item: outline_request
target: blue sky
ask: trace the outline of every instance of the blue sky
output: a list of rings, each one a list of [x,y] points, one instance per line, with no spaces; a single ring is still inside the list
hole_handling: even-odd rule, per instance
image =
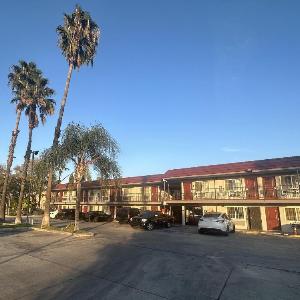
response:
[[[89,125],[96,121],[102,123],[118,141],[121,147],[120,163],[124,176],[160,173],[168,169],[200,165],[298,155],[300,147],[300,135],[298,131],[300,88],[300,1],[251,0],[235,1],[120,0],[92,1],[20,1],[12,0],[1,3],[0,34],[1,38],[0,75],[0,163],[5,163],[11,131],[15,122],[15,107],[10,104],[11,94],[6,82],[10,66],[20,59],[35,61],[50,80],[51,87],[55,89],[58,108],[62,96],[67,70],[67,65],[57,46],[56,26],[62,23],[64,12],[71,12],[77,2],[90,13],[101,28],[102,34],[94,68],[86,67],[73,73],[63,126],[73,120]],[[41,150],[51,145],[57,114],[47,120],[46,125],[34,130],[33,150]],[[22,163],[27,139],[27,122],[23,116],[15,157],[15,163]]]

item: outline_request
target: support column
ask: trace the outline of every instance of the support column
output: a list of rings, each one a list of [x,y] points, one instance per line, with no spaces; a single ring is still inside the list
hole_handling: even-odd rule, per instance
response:
[[[185,222],[185,206],[182,206],[182,225],[185,226],[186,225]]]
[[[117,210],[117,206],[115,206],[114,209],[114,219],[116,219]]]
[[[266,214],[265,207],[261,206],[260,209],[261,214],[262,228],[263,231],[267,231],[267,227]]]

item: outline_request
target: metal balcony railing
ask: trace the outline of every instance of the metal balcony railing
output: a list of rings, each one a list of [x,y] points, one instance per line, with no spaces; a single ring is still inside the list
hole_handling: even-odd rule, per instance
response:
[[[256,188],[251,189],[243,187],[229,189],[221,188],[211,188],[200,191],[195,190],[191,190],[191,192],[185,193],[178,191],[162,192],[153,194],[149,193],[140,193],[116,194],[112,194],[109,196],[96,196],[83,197],[81,204],[97,204],[113,202],[132,202],[136,203],[138,202],[142,203],[147,202],[161,202],[173,200],[188,200],[215,199],[279,199],[300,199],[300,186],[293,186],[281,185],[274,187],[265,187],[259,186]],[[65,196],[61,197],[59,196],[52,196],[51,203],[58,203],[63,204],[76,202],[76,196]]]
[[[104,203],[109,202],[109,197],[107,196],[89,196],[88,201],[88,203]]]
[[[273,192],[274,196],[275,194],[277,198],[282,199],[295,199],[300,198],[300,188],[299,186],[295,186],[279,185],[281,186],[276,186],[275,190]],[[269,193],[270,194],[271,194],[270,190]]]
[[[136,193],[128,193],[130,194],[116,195],[111,195],[110,197],[110,201],[113,202],[150,202],[151,200],[151,196],[150,194]]]
[[[230,190],[215,188],[208,189],[204,191],[197,191],[193,190],[189,193],[183,194],[182,199],[189,200],[212,199],[300,199],[300,187],[284,186],[277,186],[272,188],[261,187],[250,189],[244,187],[240,188],[235,188]]]
[[[254,197],[257,195],[258,197],[258,192],[254,190],[255,191],[251,191],[248,189],[242,187],[240,188],[236,188],[227,190],[227,189],[214,188],[210,188],[203,191],[199,191],[193,190],[189,193],[185,193],[183,196],[183,199],[199,200],[202,199],[245,199],[250,196]]]
[[[61,203],[63,204],[68,203],[72,203],[70,202],[75,203],[76,201],[76,197],[68,196],[62,196],[64,197],[56,196],[52,196],[51,199],[51,203]]]

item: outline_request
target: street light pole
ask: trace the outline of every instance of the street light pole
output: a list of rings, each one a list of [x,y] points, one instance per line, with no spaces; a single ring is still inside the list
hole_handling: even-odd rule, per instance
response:
[[[38,155],[39,151],[37,151],[31,150],[32,157],[31,160],[31,173],[30,177],[29,192],[29,203],[31,198],[31,202],[33,199],[32,190],[33,192],[32,185],[33,172],[34,166],[34,159],[35,155]],[[27,211],[27,224],[28,222],[28,216],[29,208],[29,204],[28,202]]]

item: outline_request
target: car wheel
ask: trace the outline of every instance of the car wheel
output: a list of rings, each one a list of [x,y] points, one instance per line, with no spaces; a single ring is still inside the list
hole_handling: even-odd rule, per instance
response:
[[[154,224],[150,222],[150,224],[149,222],[146,226],[146,228],[148,231],[152,231],[154,228]]]
[[[202,229],[198,229],[198,233],[201,234],[203,234],[204,231]]]
[[[233,228],[231,232],[234,233],[235,233],[235,225],[233,225]]]

